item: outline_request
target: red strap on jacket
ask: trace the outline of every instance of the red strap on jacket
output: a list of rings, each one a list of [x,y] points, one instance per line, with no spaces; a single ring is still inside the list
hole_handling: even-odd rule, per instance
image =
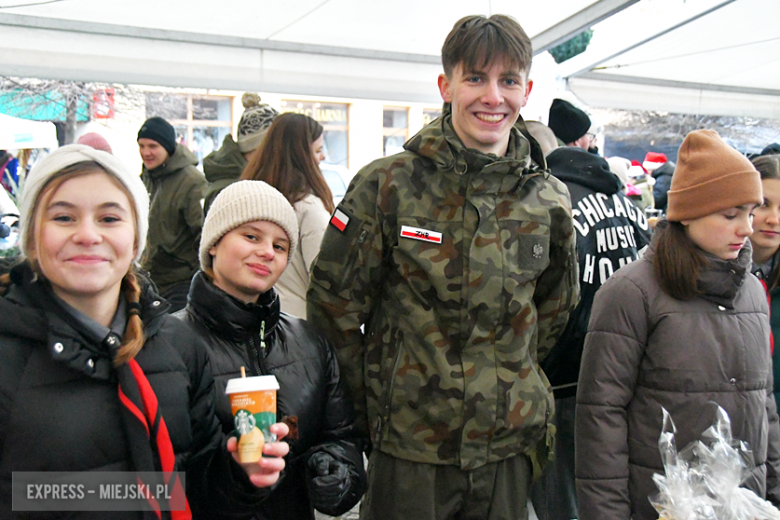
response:
[[[127,363],[130,368],[138,386],[144,411],[146,429],[149,436],[156,446],[160,460],[166,486],[171,484],[172,476],[173,480],[172,497],[183,497],[185,506],[184,511],[170,511],[172,520],[192,520],[192,514],[180,480],[175,470],[175,456],[166,423],[160,413],[156,395],[142,369],[136,360],[132,359]],[[143,418],[136,406],[134,411],[133,406],[122,392],[120,386],[120,398],[139,421]],[[152,498],[150,502],[158,518],[162,518],[159,504]]]
[[[769,317],[770,315],[770,323],[771,325],[771,296],[766,283],[762,278],[760,280],[763,286],[767,295],[767,298],[770,310]],[[772,330],[770,325],[770,352],[773,355],[774,342]]]

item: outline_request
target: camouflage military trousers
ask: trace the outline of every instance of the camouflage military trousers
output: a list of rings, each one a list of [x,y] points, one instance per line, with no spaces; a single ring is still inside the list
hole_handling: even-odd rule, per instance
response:
[[[369,486],[360,508],[360,520],[528,520],[527,504],[532,478],[532,469],[530,459],[523,455],[485,465],[473,470],[463,470],[455,466],[418,463],[396,458],[374,450],[369,460],[368,470]]]

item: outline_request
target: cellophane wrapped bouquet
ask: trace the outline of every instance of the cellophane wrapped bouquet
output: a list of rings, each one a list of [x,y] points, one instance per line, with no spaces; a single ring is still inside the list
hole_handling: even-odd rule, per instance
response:
[[[701,440],[691,443],[678,453],[675,438],[676,429],[669,412],[663,408],[664,422],[663,429],[659,439],[659,447],[666,475],[655,474],[653,478],[660,492],[649,499],[658,512],[661,520],[780,520],[780,511],[771,504],[757,496],[753,491],[738,486],[749,474],[753,459],[752,453],[745,443],[732,438],[731,425],[727,412],[718,406],[717,416],[713,425],[702,434]]]

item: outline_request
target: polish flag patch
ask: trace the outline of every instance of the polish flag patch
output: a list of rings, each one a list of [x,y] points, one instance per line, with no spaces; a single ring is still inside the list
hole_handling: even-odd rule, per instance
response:
[[[336,209],[332,217],[330,222],[338,229],[343,232],[345,229],[349,221],[349,217],[341,211]]]
[[[400,235],[403,237],[419,240],[432,243],[441,244],[442,242],[442,234],[437,232],[408,226],[402,226]]]

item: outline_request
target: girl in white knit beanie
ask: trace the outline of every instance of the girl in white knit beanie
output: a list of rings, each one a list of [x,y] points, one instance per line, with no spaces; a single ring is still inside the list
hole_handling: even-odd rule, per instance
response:
[[[143,496],[140,502],[123,504],[130,518],[146,518],[145,508],[168,509],[174,519],[213,518],[218,514],[240,514],[243,501],[262,501],[268,491],[259,490],[277,483],[289,446],[283,442],[268,442],[264,447],[265,456],[257,463],[240,465],[236,457],[237,443],[234,438],[226,442],[215,420],[215,400],[207,356],[189,328],[167,314],[168,304],[157,293],[153,284],[135,265],[143,253],[148,228],[149,198],[140,177],[126,169],[114,155],[79,144],[59,148],[37,163],[27,177],[21,197],[21,260],[0,278],[0,423],[0,510],[11,511],[11,476],[19,471],[62,472],[104,471],[108,468],[127,470],[128,483],[157,490],[164,482],[169,493]],[[275,424],[272,430],[280,439],[289,432],[287,425]],[[186,480],[186,494],[179,471],[199,477]]]

